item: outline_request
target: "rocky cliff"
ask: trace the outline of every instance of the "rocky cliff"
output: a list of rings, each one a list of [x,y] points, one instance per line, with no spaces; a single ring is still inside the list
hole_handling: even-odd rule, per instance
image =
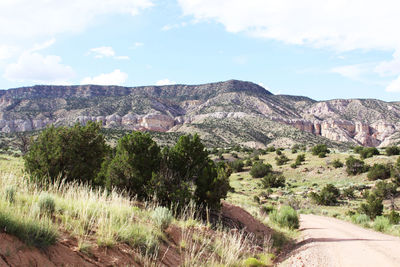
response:
[[[272,142],[272,138],[286,138],[290,136],[297,142],[312,135],[323,140],[330,140],[370,146],[384,146],[399,142],[400,114],[400,103],[368,99],[316,101],[306,97],[281,95],[274,95],[254,83],[234,80],[198,85],[178,85],[131,87],[86,85],[78,86],[35,86],[4,90],[0,90],[0,132],[30,131],[45,128],[48,124],[69,125],[76,122],[85,123],[89,121],[101,122],[105,128],[136,130],[147,130],[163,132],[184,132],[192,128],[212,138],[219,134],[221,142],[230,143],[223,138],[223,132],[231,132],[233,136],[239,137],[241,143],[261,143]],[[248,125],[244,130],[236,122],[254,121],[253,125]],[[256,121],[263,121],[256,134],[252,129]],[[223,121],[231,121],[230,125],[225,125]],[[215,130],[224,124],[225,129]],[[210,123],[218,122],[211,128]],[[293,133],[290,127],[297,129]]]

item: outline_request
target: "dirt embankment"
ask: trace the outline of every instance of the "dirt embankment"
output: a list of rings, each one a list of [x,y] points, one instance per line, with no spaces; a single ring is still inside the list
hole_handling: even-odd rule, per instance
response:
[[[126,244],[118,244],[110,248],[98,247],[94,240],[91,243],[91,248],[89,254],[78,250],[78,241],[66,233],[64,233],[56,244],[42,250],[37,248],[29,247],[17,238],[5,233],[0,233],[0,267],[5,266],[109,266],[141,266],[139,254],[131,247]],[[232,228],[243,230],[256,236],[262,238],[271,234],[271,230],[253,217],[246,211],[239,207],[224,202],[221,213],[221,218],[224,222],[224,224]],[[162,241],[158,255],[158,263],[162,266],[169,266],[173,267],[180,266],[184,260],[180,252],[180,242],[182,238],[182,229],[172,224],[165,232],[167,239]]]
[[[362,228],[351,223],[332,218],[313,215],[301,215],[300,231],[302,231],[303,239],[297,244],[297,248],[293,251],[288,259],[281,264],[281,266],[350,266],[348,267],[361,266],[365,267],[372,266],[388,267],[395,266],[400,266],[400,238],[380,233],[370,230]]]

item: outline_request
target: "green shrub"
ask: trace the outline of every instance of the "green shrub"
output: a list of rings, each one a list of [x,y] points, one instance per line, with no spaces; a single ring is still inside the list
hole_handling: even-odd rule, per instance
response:
[[[346,159],[346,171],[348,175],[355,175],[363,173],[367,171],[368,171],[368,166],[366,166],[363,160],[361,160],[357,159],[352,156],[351,156]]]
[[[268,146],[266,149],[267,152],[275,152],[275,150],[276,150],[274,146]]]
[[[295,163],[292,163],[290,166],[291,168],[295,169],[299,166]]]
[[[46,193],[43,193],[39,196],[38,205],[41,213],[52,214],[54,213],[56,207],[54,198],[50,195]]]
[[[383,210],[383,206],[382,199],[374,194],[372,193],[368,193],[367,196],[366,203],[363,203],[361,204],[359,209],[361,213],[363,213],[367,215],[372,219],[373,219],[378,216],[382,215]]]
[[[399,224],[400,220],[400,214],[394,210],[392,209],[390,213],[387,216],[387,217],[389,220],[390,224]]]
[[[396,146],[388,146],[390,147],[386,147],[385,150],[387,156],[398,155],[400,155],[400,148]]]
[[[248,258],[247,259],[243,261],[243,265],[241,266],[246,267],[262,267],[266,265],[261,261],[260,260],[253,257],[250,257]]]
[[[313,155],[324,155],[323,157],[327,156],[325,155],[331,152],[330,151],[327,146],[326,144],[319,144],[311,148],[311,151]]]
[[[319,205],[324,205],[328,206],[337,204],[339,196],[340,196],[340,191],[335,186],[331,184],[327,184],[321,191],[320,194],[313,192],[310,193],[310,197]]]
[[[344,165],[339,159],[335,159],[332,163],[332,166],[335,168],[340,168],[344,166]]]
[[[286,155],[282,154],[280,156],[276,157],[275,156],[276,163],[278,166],[286,164],[289,160],[289,159]]]
[[[383,199],[387,199],[391,198],[395,196],[397,192],[397,184],[389,182],[382,181],[378,181],[376,184],[374,189],[373,190],[373,194]]]
[[[105,142],[105,138],[100,132],[100,125],[89,121],[86,126],[82,126],[76,123],[73,127],[57,127],[52,126],[43,130],[35,141],[31,145],[28,152],[24,157],[25,169],[36,182],[43,183],[48,181],[53,182],[60,176],[68,181],[78,181],[91,183],[95,183],[95,178],[100,170],[103,159],[107,153],[108,147]]]
[[[344,189],[342,194],[343,196],[344,197],[348,199],[354,199],[355,197],[355,192],[354,194],[355,188],[356,187],[351,186],[349,187],[348,187]]]
[[[300,164],[305,161],[305,154],[299,154],[296,159],[295,163],[298,165],[302,165]]]
[[[272,172],[272,166],[269,164],[265,164],[261,162],[258,162],[254,164],[250,171],[250,175],[254,178],[259,178],[263,177]]]
[[[270,217],[269,218],[275,223],[282,227],[286,227],[291,229],[295,229],[299,228],[299,218],[297,213],[292,207],[288,206],[282,206],[279,210],[275,210],[270,213]]]
[[[390,228],[390,223],[389,219],[383,216],[377,216],[374,221],[373,226],[373,228],[377,231],[384,232]]]
[[[365,227],[369,226],[370,218],[365,214],[356,214],[352,216],[351,219],[353,223],[361,225]]]
[[[152,212],[151,216],[154,223],[161,229],[165,229],[169,226],[173,219],[173,217],[172,213],[168,208],[164,207],[158,207]]]
[[[255,202],[259,204],[260,203],[260,199],[256,194],[253,198],[254,202]]]
[[[247,159],[245,163],[245,166],[252,166],[253,164],[252,160],[251,159]]]
[[[353,148],[354,153],[360,154],[361,152],[362,150],[363,152],[364,147],[362,146],[357,146]]]
[[[281,149],[277,149],[276,152],[276,153],[278,156],[282,155],[282,153]]]
[[[369,180],[375,180],[382,179],[380,180],[388,179],[391,175],[391,171],[390,166],[382,164],[379,164],[375,163],[369,170],[367,176]]]
[[[359,153],[361,158],[364,159],[372,157],[375,155],[379,155],[380,154],[377,148],[373,147],[366,147],[368,148],[363,148]]]
[[[285,185],[285,178],[283,175],[270,172],[271,173],[269,173],[261,179],[261,182],[264,188],[269,188],[284,187]]]
[[[229,164],[231,168],[232,168],[234,172],[242,172],[244,167],[244,164],[242,160],[236,160],[229,163]]]
[[[267,214],[268,214],[275,210],[274,206],[270,205],[263,205],[265,206],[261,206],[261,212]]]

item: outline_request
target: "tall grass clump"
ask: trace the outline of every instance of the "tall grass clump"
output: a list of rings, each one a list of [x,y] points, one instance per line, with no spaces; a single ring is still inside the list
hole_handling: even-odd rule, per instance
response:
[[[351,217],[351,221],[356,224],[362,225],[364,227],[369,227],[370,219],[368,215],[364,214],[355,214]]]
[[[388,218],[383,216],[377,216],[374,221],[373,226],[373,228],[377,231],[384,232],[388,230],[391,226],[390,222]]]
[[[275,210],[270,213],[270,220],[275,223],[282,227],[285,227],[291,229],[298,229],[299,227],[299,218],[297,213],[292,207],[288,206],[282,206],[279,210]]]
[[[6,200],[10,203],[14,203],[15,202],[16,188],[13,186],[8,186],[5,190],[5,196]]]
[[[165,207],[157,207],[152,213],[151,218],[152,216],[153,221],[160,229],[164,229],[168,227],[171,222],[172,222],[173,218],[172,212],[167,208]]]
[[[119,241],[122,241],[139,250],[142,255],[149,255],[154,254],[158,251],[159,243],[159,234],[151,230],[151,227],[142,224],[134,223],[121,228],[118,233],[118,237]]]
[[[50,195],[46,193],[42,193],[39,197],[38,205],[39,205],[40,212],[43,213],[50,214],[50,215],[54,213],[56,206],[54,198]]]
[[[7,210],[3,205],[0,209],[0,228],[6,233],[13,235],[17,237],[21,240],[29,245],[35,246],[41,248],[45,248],[55,243],[57,238],[57,234],[53,227],[52,228],[51,223],[49,220],[42,218],[33,218],[27,217],[22,214],[19,214],[11,210]]]

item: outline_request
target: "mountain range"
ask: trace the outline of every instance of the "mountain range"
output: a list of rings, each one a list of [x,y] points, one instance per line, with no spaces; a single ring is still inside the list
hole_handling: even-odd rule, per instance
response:
[[[261,148],[271,144],[282,146],[289,146],[296,143],[325,143],[338,146],[345,145],[358,145],[382,147],[400,143],[400,102],[389,102],[373,99],[341,99],[318,101],[303,96],[275,95],[255,83],[236,80],[196,85],[176,85],[131,87],[88,85],[68,86],[39,85],[5,90],[0,90],[0,131],[4,133],[39,130],[50,124],[59,125],[70,125],[76,122],[85,123],[89,121],[101,122],[105,128],[127,130],[147,130],[170,134],[192,133],[196,132],[211,146],[229,146],[236,144],[252,147]]]

